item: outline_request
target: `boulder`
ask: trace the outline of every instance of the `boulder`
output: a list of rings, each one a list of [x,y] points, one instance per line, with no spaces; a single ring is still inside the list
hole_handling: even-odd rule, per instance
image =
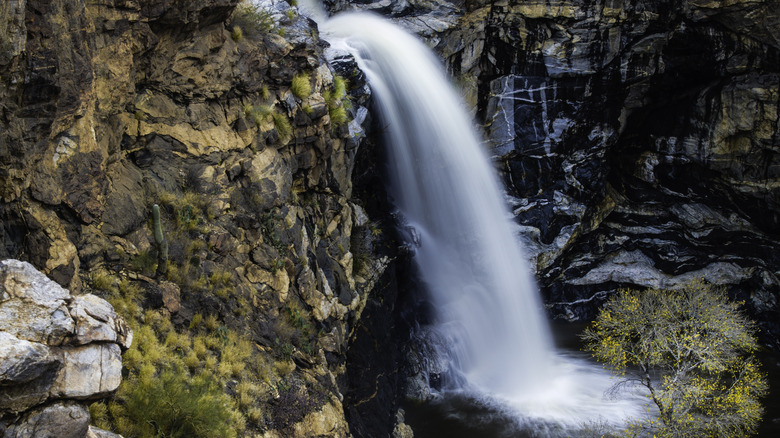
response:
[[[63,365],[51,390],[51,396],[58,398],[70,398],[75,399],[98,398],[105,396],[116,390],[121,382],[121,372],[122,368],[121,351],[117,344],[90,344],[73,348],[63,348],[58,351]]]
[[[106,396],[117,389],[121,381],[121,350],[132,344],[132,332],[107,301],[91,294],[74,296],[37,270],[29,263],[16,260],[3,260],[0,264],[0,411],[18,414],[7,418],[5,437],[85,437],[90,415],[83,404],[74,404],[73,400],[92,399]]]
[[[179,286],[174,283],[167,281],[162,281],[159,285],[163,306],[172,314],[181,310],[181,292]]]
[[[107,431],[91,426],[90,425],[87,433],[86,438],[122,438],[122,436],[111,432]]]
[[[9,426],[5,431],[4,438],[84,438],[88,432],[90,416],[88,409],[83,405],[79,403],[64,401],[33,410],[25,415],[19,423]]]
[[[393,430],[392,438],[413,438],[414,434],[411,427],[405,423],[405,413],[403,409],[399,409],[396,413],[396,424]]]
[[[53,364],[57,363],[56,357],[51,354],[49,348],[45,345],[38,343],[21,340],[6,332],[0,332],[0,385],[5,385],[23,383],[27,382],[38,377],[48,368]]]
[[[70,293],[38,271],[29,263],[16,260],[0,261],[0,330],[25,340],[59,346],[67,337],[73,334],[75,326],[65,302],[70,297]]]
[[[41,403],[46,400],[61,363],[58,357],[52,353],[46,345],[19,339],[9,333],[0,331],[0,389],[0,411],[5,410],[13,412],[20,412]]]
[[[69,306],[70,313],[75,322],[75,343],[82,345],[94,342],[116,342],[126,349],[132,344],[132,333],[123,319],[119,318],[111,305],[103,299],[91,294],[74,297]]]

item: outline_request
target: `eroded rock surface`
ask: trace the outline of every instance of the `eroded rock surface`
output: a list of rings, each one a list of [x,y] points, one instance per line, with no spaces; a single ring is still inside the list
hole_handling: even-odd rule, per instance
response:
[[[15,438],[81,438],[86,437],[89,429],[89,412],[84,405],[73,402],[57,402],[50,405],[35,409],[24,415],[18,423],[10,425],[4,432],[4,437]]]

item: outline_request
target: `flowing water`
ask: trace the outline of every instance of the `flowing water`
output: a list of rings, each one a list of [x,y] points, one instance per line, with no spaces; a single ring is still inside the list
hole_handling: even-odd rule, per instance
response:
[[[615,383],[600,367],[556,349],[537,290],[523,254],[501,188],[462,102],[453,90],[438,60],[424,44],[398,27],[377,16],[360,13],[341,14],[319,24],[328,42],[351,51],[369,80],[387,146],[391,195],[408,228],[415,259],[436,313],[431,336],[437,356],[445,361],[447,370],[440,398],[452,400],[470,400],[471,406],[481,406],[535,430],[564,435],[592,420],[618,425],[645,412],[645,398],[633,393],[616,400],[603,395]]]

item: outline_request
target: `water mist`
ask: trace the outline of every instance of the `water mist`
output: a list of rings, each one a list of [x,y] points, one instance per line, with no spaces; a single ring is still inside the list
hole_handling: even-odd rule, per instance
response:
[[[414,258],[436,312],[434,325],[440,357],[448,358],[451,375],[441,392],[466,394],[484,403],[493,404],[521,421],[577,427],[594,420],[618,424],[644,411],[644,404],[637,400],[604,400],[604,391],[614,384],[607,373],[585,361],[568,358],[556,352],[539,295],[520,245],[494,170],[473,127],[473,123],[433,53],[416,38],[380,17],[361,13],[340,14],[324,22],[320,12],[321,29],[329,43],[351,51],[369,80],[388,151],[390,191],[405,223],[413,230]]]

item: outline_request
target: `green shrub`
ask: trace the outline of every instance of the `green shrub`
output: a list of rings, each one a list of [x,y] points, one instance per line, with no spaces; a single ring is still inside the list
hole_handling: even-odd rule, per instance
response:
[[[126,375],[106,415],[105,406],[91,407],[104,429],[114,430],[128,437],[231,437],[242,431],[246,420],[231,397],[223,389],[229,379],[235,379],[240,383],[247,379],[259,379],[247,371],[247,364],[257,363],[258,352],[250,341],[220,325],[215,331],[216,335],[192,335],[188,332],[178,332],[167,315],[157,310],[147,310],[142,317],[143,325],[135,321],[135,341],[123,358]],[[245,391],[242,402],[246,406],[248,396]]]
[[[203,317],[201,313],[198,313],[194,314],[190,322],[189,327],[190,330],[194,330],[199,328],[203,320]]]
[[[92,287],[96,289],[101,290],[106,292],[110,292],[115,290],[117,285],[117,279],[106,271],[104,270],[99,270],[91,274]]]
[[[90,423],[100,428],[105,430],[110,428],[111,426],[108,415],[108,407],[104,401],[92,403],[89,407],[90,417]]]
[[[234,25],[231,32],[231,36],[234,41],[238,42],[242,40],[243,36],[243,31],[240,26],[236,25]]]
[[[338,107],[329,108],[329,112],[330,120],[333,125],[338,126],[343,125],[348,119],[348,114],[345,107],[341,106],[336,106]]]
[[[348,121],[348,117],[347,108],[351,106],[351,102],[347,94],[347,81],[340,76],[336,75],[333,80],[333,85],[331,89],[324,92],[323,95],[327,105],[330,119],[333,126],[340,126]]]
[[[347,86],[347,81],[343,77],[336,75],[333,79],[333,92],[334,98],[340,100],[346,98]]]
[[[253,106],[245,105],[244,110],[246,117],[254,121],[257,126],[261,126],[266,119],[271,115],[273,111],[270,107],[265,105],[261,105]]]
[[[209,277],[209,290],[219,297],[224,299],[235,293],[235,287],[232,274],[228,271],[222,270],[215,270]]]
[[[132,425],[130,431],[123,431],[124,436],[153,437],[202,437],[206,438],[217,437],[235,437],[236,433],[232,425],[231,401],[215,381],[203,374],[191,379],[182,371],[167,370],[156,376],[139,376],[133,385],[129,385],[129,391],[124,395],[127,416]]]
[[[151,248],[149,249],[139,251],[131,260],[131,266],[133,270],[142,274],[149,276],[153,275],[155,271],[157,262],[156,253]]]
[[[293,129],[288,118],[284,115],[275,111],[270,107],[263,105],[257,105],[259,106],[249,107],[245,106],[245,113],[248,117],[252,118],[257,126],[261,126],[266,121],[270,118],[273,122],[275,128],[279,136],[280,140],[284,141],[292,135]]]
[[[215,214],[210,207],[210,196],[191,191],[186,191],[183,193],[177,193],[163,192],[159,194],[160,204],[174,220],[175,231],[192,231],[203,233],[207,231],[205,227],[208,223],[214,220]]]
[[[204,321],[206,327],[208,331],[212,332],[216,330],[219,326],[219,322],[217,316],[213,314],[208,314],[210,315],[207,315]]]
[[[244,1],[236,7],[233,17],[233,25],[239,27],[242,31],[242,37],[246,37],[251,40],[257,40],[263,35],[274,29],[275,23],[271,13],[267,10],[249,1]]]
[[[119,283],[118,289],[113,290],[106,296],[106,300],[111,304],[117,313],[124,317],[135,331],[137,324],[137,320],[142,314],[142,308],[140,304],[142,296],[142,289],[135,284],[123,278]]]
[[[307,333],[307,334],[311,331],[311,327],[309,323],[310,315],[304,310],[295,302],[291,302],[285,307],[285,311],[288,315],[289,321],[294,327]]]
[[[272,115],[275,129],[279,135],[280,139],[284,140],[289,138],[292,134],[292,127],[287,117],[279,113],[274,112]]]

